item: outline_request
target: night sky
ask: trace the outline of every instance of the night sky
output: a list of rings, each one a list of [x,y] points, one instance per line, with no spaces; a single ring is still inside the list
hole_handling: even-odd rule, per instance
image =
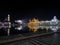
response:
[[[47,1],[46,0],[44,1],[42,0],[42,2],[40,1],[33,1],[32,3],[32,0],[27,0],[23,1],[25,0],[17,1],[11,1],[7,0],[9,1],[3,1],[1,2],[0,0],[0,21],[3,21],[6,17],[7,19],[7,15],[10,14],[11,16],[11,21],[18,19],[19,20],[20,19],[21,21],[21,19],[25,21],[29,21],[27,20],[34,18],[38,18],[40,20],[50,20],[54,17],[52,16],[57,16],[57,17],[60,21],[60,2],[58,1],[54,1],[56,0],[52,1],[51,0]],[[0,30],[0,32],[4,32],[5,31]],[[14,32],[15,31],[15,33],[18,31],[12,30],[14,31],[11,32]],[[20,32],[18,30],[19,34]],[[6,33],[4,33],[4,34],[5,34]]]
[[[59,6],[59,1],[52,2],[54,1],[50,2],[52,1],[44,2],[43,1],[41,2],[37,1],[39,2],[34,1],[36,2],[29,1],[25,1],[24,0],[20,1],[21,2],[17,1],[13,2],[15,1],[2,2],[4,1],[0,2],[0,18],[4,18],[7,17],[8,14],[10,14],[12,19],[27,19],[34,18],[34,17],[39,19],[40,20],[49,20],[53,18],[53,16],[57,16],[58,19],[60,19],[60,15],[59,17],[60,13],[60,6],[59,8],[60,4]],[[39,3],[41,4],[36,4]]]

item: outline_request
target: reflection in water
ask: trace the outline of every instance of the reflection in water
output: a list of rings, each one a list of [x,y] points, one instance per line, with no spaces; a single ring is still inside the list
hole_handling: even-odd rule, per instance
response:
[[[57,31],[59,27],[57,26],[50,26],[50,29],[54,31],[54,32],[58,32]]]
[[[58,39],[58,34],[56,33],[51,37],[53,37],[53,41],[56,43]]]
[[[53,32],[57,32],[58,30],[59,28],[60,30],[60,27],[58,26],[40,26],[41,29],[46,29],[47,30],[51,29]]]
[[[58,34],[56,33],[55,32],[54,37],[57,37]]]

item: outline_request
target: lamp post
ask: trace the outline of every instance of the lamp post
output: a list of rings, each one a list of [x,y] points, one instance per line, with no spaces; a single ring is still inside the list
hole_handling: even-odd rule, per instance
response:
[[[8,28],[7,33],[9,37],[10,34],[10,26],[11,28],[10,20],[10,15],[8,15]]]

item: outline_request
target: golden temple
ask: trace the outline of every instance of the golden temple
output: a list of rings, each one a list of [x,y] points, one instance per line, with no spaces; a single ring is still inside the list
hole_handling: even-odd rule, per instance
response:
[[[39,28],[40,27],[36,25],[39,23],[39,20],[34,18],[35,19],[29,20],[29,21],[28,25],[29,29],[33,31],[34,32],[36,32]]]

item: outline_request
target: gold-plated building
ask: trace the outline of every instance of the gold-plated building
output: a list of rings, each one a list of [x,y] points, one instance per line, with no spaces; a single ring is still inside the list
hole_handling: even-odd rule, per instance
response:
[[[38,23],[39,25],[39,20],[34,18],[35,19],[29,20],[28,26],[31,31],[36,32],[39,28]]]

